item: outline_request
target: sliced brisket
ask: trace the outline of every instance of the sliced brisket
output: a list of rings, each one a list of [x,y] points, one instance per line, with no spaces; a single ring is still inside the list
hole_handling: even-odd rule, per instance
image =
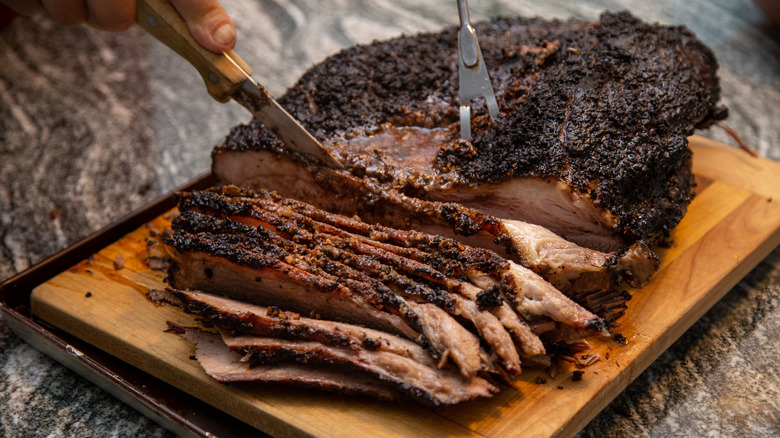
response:
[[[166,238],[173,259],[169,277],[169,284],[174,288],[205,290],[260,305],[274,306],[302,314],[358,324],[403,336],[427,349],[433,359],[442,364],[451,360],[464,376],[473,376],[482,371],[520,373],[521,356],[544,355],[544,347],[520,316],[552,318],[584,336],[607,332],[605,322],[576,304],[536,274],[487,250],[469,247],[444,237],[368,224],[355,219],[329,213],[298,201],[282,198],[268,191],[255,192],[228,186],[220,189],[182,194],[179,206],[181,214],[173,222],[173,233]]]

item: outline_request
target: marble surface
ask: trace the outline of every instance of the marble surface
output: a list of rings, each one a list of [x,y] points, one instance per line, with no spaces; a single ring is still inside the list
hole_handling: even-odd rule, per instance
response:
[[[0,32],[0,279],[6,279],[208,169],[211,149],[231,128],[249,117],[237,105],[216,103],[208,97],[198,76],[184,61],[136,28],[115,35],[83,27],[61,28],[43,17],[18,19]],[[580,436],[778,436],[780,432],[780,379],[778,345],[780,330],[780,249],[776,249],[580,432]],[[595,18],[605,9],[629,9],[645,20],[687,25],[714,50],[720,61],[724,103],[731,108],[728,124],[764,157],[780,158],[780,33],[750,1],[712,0],[636,2],[612,0],[546,1],[471,0],[472,19],[501,15],[537,15],[547,18]],[[296,1],[226,0],[224,4],[237,23],[239,39],[237,51],[255,69],[255,76],[277,96],[309,66],[343,47],[399,35],[439,29],[458,21],[455,1],[381,0]],[[169,432],[24,343],[0,319],[0,436],[171,436]],[[733,145],[725,133],[715,129],[701,134]]]

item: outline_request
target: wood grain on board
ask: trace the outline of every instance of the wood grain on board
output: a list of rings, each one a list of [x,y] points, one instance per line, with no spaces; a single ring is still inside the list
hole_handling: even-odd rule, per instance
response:
[[[163,215],[40,286],[32,293],[32,308],[34,315],[221,409],[275,436],[372,436],[479,435],[491,437],[524,436],[570,436],[580,429],[780,242],[780,164],[698,137],[691,137],[695,172],[700,187],[685,217],[673,233],[674,246],[657,250],[662,262],[660,270],[646,287],[635,291],[617,330],[628,340],[625,346],[604,338],[590,342],[601,360],[586,368],[582,381],[572,381],[573,367],[565,367],[553,378],[539,370],[526,369],[517,381],[518,390],[505,389],[495,397],[436,409],[376,401],[367,398],[329,394],[274,385],[222,385],[208,377],[191,357],[194,347],[177,335],[164,332],[167,321],[194,326],[193,317],[170,308],[153,306],[143,295],[151,288],[163,288],[163,272],[151,270],[145,262],[150,229],[160,231],[170,222]],[[541,374],[547,383],[534,383]]]

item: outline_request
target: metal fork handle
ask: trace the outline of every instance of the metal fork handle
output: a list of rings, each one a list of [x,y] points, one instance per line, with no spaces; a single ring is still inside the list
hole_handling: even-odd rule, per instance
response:
[[[475,31],[470,24],[470,19],[467,0],[458,0],[458,7],[460,22],[459,40],[460,46],[460,56],[466,66],[470,68],[475,67],[479,62],[479,49]]]
[[[498,114],[498,107],[490,80],[479,46],[475,29],[471,26],[468,8],[467,0],[458,0],[458,7],[460,22],[460,29],[458,33],[459,83],[459,96],[461,131],[461,139],[468,140],[471,136],[471,100],[480,96],[484,98],[491,118],[496,118]]]

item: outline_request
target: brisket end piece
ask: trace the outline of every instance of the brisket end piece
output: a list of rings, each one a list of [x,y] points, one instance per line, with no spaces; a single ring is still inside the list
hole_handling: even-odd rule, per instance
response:
[[[687,138],[697,126],[704,126],[721,116],[718,112],[720,92],[716,75],[717,63],[712,53],[685,28],[646,24],[626,13],[602,15],[601,22],[591,28],[560,35],[549,35],[546,39],[560,43],[560,49],[546,60],[528,91],[516,96],[520,102],[474,140],[475,156],[459,156],[454,160],[469,181],[494,182],[510,175],[515,177],[534,176],[563,181],[576,192],[590,197],[596,205],[616,216],[615,228],[628,240],[665,238],[682,217],[693,195],[694,184]],[[527,63],[507,64],[511,77],[526,76]]]

